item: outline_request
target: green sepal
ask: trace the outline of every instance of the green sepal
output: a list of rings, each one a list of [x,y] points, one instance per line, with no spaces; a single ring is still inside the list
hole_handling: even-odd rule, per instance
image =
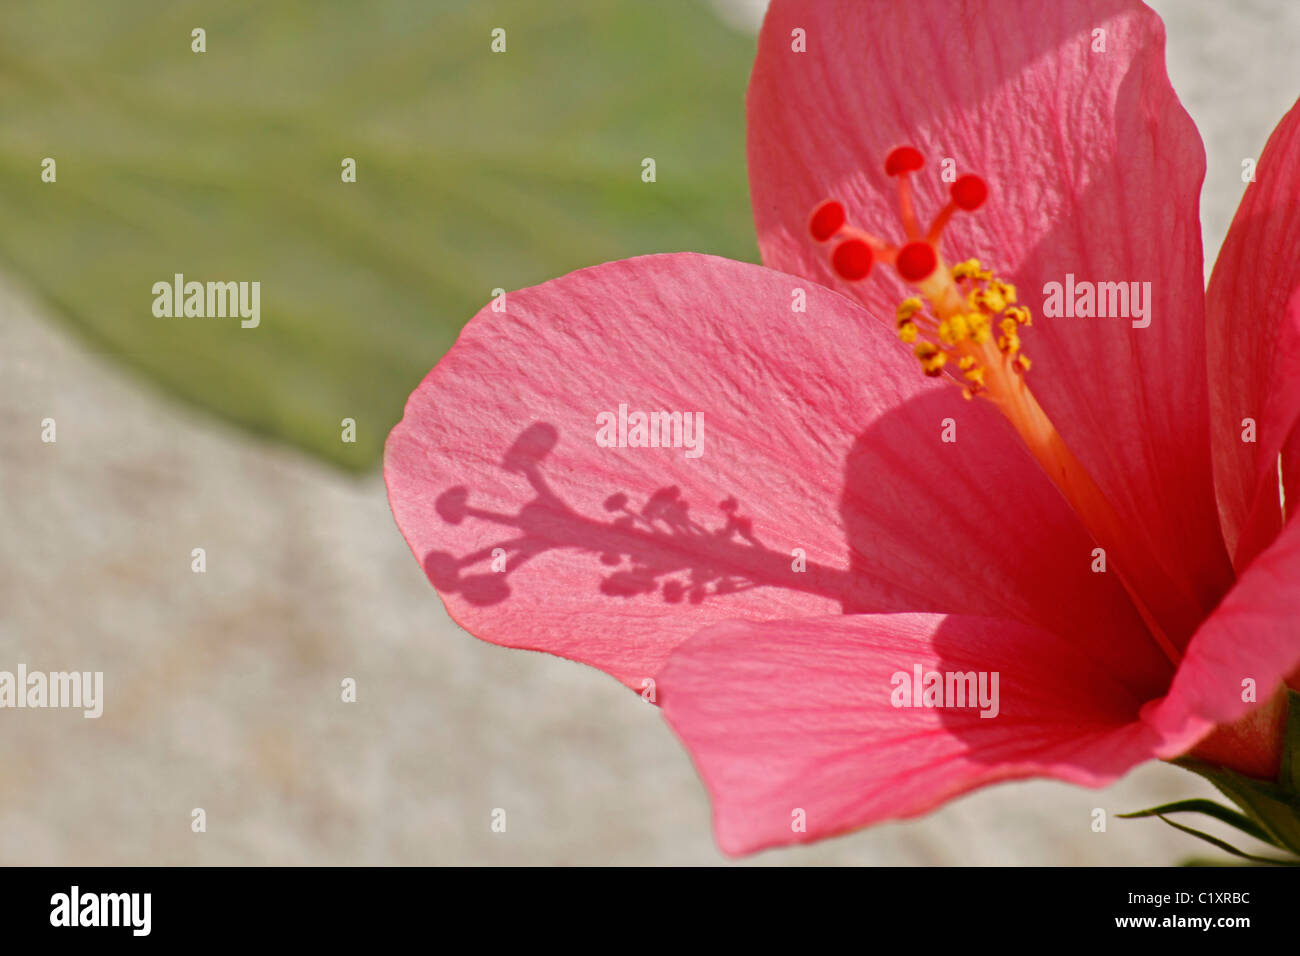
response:
[[[1287,689],[1287,714],[1281,764],[1277,780],[1271,782],[1248,777],[1230,769],[1190,758],[1182,758],[1172,762],[1207,779],[1239,808],[1241,812],[1210,800],[1190,799],[1119,815],[1123,818],[1158,817],[1165,823],[1253,864],[1300,865],[1300,693]],[[1296,855],[1295,860],[1254,856],[1238,849],[1225,841],[1167,818],[1166,813],[1199,812],[1233,827],[1259,841]]]
[[[1254,821],[1240,812],[1208,799],[1188,799],[1129,813],[1117,814],[1120,818],[1137,818],[1158,816],[1163,819],[1167,813],[1192,812],[1205,814],[1231,826],[1262,842],[1268,843],[1280,849],[1284,849],[1273,837],[1270,833]]]
[[[1226,852],[1255,864],[1262,864],[1288,866],[1300,866],[1300,859],[1287,859],[1256,856],[1242,851],[1225,841],[1211,835],[1171,820],[1162,815],[1157,814],[1162,821],[1174,828],[1198,838]]]
[[[1275,783],[1248,777],[1229,769],[1185,757],[1174,762],[1210,781],[1242,810],[1247,817],[1272,837],[1265,841],[1300,856],[1300,693],[1288,689],[1287,694],[1288,710],[1280,773]]]
[[[1294,795],[1300,795],[1300,692],[1287,689],[1287,719],[1281,766],[1279,777],[1279,785]]]

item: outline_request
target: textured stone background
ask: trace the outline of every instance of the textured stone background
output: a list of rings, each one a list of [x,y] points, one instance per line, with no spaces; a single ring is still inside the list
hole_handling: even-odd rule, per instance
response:
[[[66,334],[10,276],[0,283],[0,668],[104,670],[107,710],[97,722],[66,711],[0,711],[0,862],[36,864],[718,863],[705,794],[686,755],[656,711],[596,671],[547,656],[502,650],[476,641],[453,626],[392,524],[379,475],[356,481],[171,404]],[[1006,785],[977,793],[917,822],[884,826],[807,848],[761,854],[754,863],[1048,864],[1167,863],[1200,852],[1196,843],[1155,822],[1113,821],[1106,835],[1089,831],[1091,807],[1122,810],[1206,791],[1188,774],[1160,765],[1141,768],[1109,791],[1093,792],[1045,782]],[[1204,209],[1207,249],[1216,250],[1241,192],[1240,159],[1257,155],[1273,125],[1300,92],[1300,6],[1286,0],[1163,0],[1174,83],[1205,135],[1210,158]],[[754,3],[716,0],[741,30],[754,23]],[[339,680],[357,678],[360,702],[340,704]],[[207,548],[208,574],[190,573],[190,549]],[[39,421],[57,419],[58,444],[39,442]],[[489,832],[493,807],[509,812],[508,833]],[[190,832],[191,808],[207,810],[208,832]]]

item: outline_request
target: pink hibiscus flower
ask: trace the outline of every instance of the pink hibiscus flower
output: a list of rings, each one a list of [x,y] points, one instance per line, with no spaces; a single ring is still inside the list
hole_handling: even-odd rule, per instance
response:
[[[919,814],[979,785],[1035,775],[1101,787],[1144,760],[1187,755],[1262,780],[1278,774],[1288,677],[1300,666],[1300,522],[1286,522],[1279,483],[1296,492],[1300,465],[1300,108],[1286,115],[1263,154],[1205,292],[1198,209],[1205,151],[1166,77],[1162,22],[1137,0],[775,1],[766,16],[748,96],[749,170],[762,267],[687,253],[604,263],[505,297],[482,310],[414,393],[386,445],[385,474],[396,522],[456,621],[488,642],[548,651],[600,667],[657,703],[691,752],[712,796],[718,843],[734,854]]]

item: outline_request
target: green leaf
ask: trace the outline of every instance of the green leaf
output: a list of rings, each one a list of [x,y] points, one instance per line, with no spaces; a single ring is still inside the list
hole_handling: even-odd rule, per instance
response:
[[[535,2],[531,0],[318,0],[101,3],[97,0],[46,0],[38,4],[0,4],[0,265],[17,274],[95,346],[171,392],[233,421],[356,470],[373,466],[408,394],[495,290],[526,287],[583,266],[633,255],[690,249],[745,259],[756,257],[745,176],[743,102],[754,39],[730,32],[697,0]],[[151,287],[177,273],[188,279],[260,281],[261,326],[242,330],[237,320],[153,317]],[[341,183],[342,158],[357,160],[357,183]],[[40,181],[42,158],[57,160],[57,183]],[[507,52],[491,53],[491,30],[507,30]],[[344,417],[356,419],[356,444],[339,440]],[[191,29],[205,28],[207,52],[191,52]],[[656,159],[656,183],[641,182],[642,158]]]
[[[1154,816],[1162,817],[1167,814],[1181,812],[1195,812],[1210,816],[1238,829],[1257,840],[1282,848],[1267,831],[1248,817],[1230,808],[1206,799],[1187,799],[1143,810],[1117,815],[1122,818],[1140,818]]]
[[[1222,860],[1218,858],[1200,857],[1191,857],[1180,862],[1178,866],[1189,868],[1210,868],[1241,867],[1246,868],[1280,864],[1265,863],[1250,861],[1235,862]]]

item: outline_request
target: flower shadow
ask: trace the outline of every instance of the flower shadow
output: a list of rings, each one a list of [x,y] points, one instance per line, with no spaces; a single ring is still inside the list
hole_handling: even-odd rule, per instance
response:
[[[639,502],[626,492],[612,489],[603,502],[605,516],[583,514],[562,498],[547,482],[545,464],[559,437],[556,427],[548,423],[535,423],[522,431],[501,459],[501,469],[524,476],[534,496],[510,513],[476,507],[471,490],[461,484],[444,490],[435,503],[441,520],[455,526],[467,521],[487,522],[501,528],[500,538],[462,556],[434,550],[424,557],[424,569],[431,582],[443,593],[459,593],[466,601],[479,606],[495,605],[511,597],[511,576],[543,552],[561,549],[587,554],[607,570],[599,579],[599,592],[612,600],[658,594],[667,604],[699,604],[712,597],[766,587],[794,589],[849,603],[850,573],[808,561],[804,571],[794,572],[789,552],[766,547],[758,538],[739,501],[729,494],[714,504],[716,515],[710,519],[699,515],[675,484],[666,484]]]

